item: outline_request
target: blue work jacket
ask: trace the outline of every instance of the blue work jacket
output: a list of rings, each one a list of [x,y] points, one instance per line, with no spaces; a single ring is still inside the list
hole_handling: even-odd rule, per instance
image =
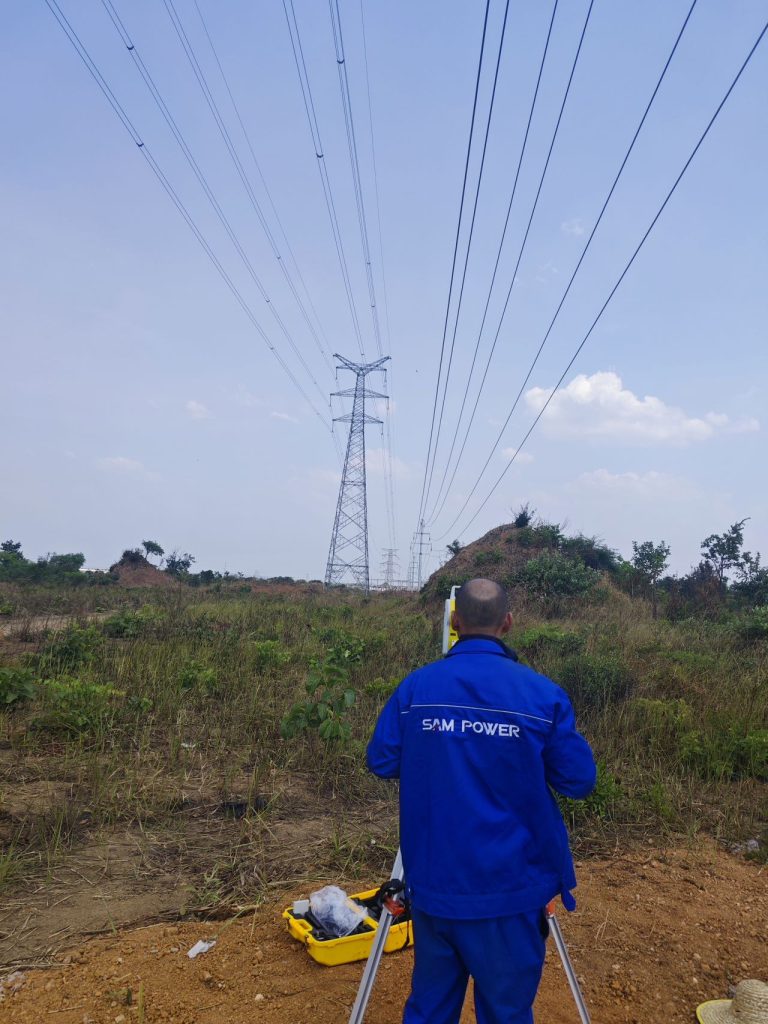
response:
[[[552,790],[573,798],[585,798],[594,787],[597,772],[589,744],[577,731],[572,705],[565,691],[551,680],[518,663],[515,653],[493,637],[464,637],[441,660],[418,669],[403,680],[382,711],[367,750],[368,769],[382,778],[400,778],[400,831],[405,875],[413,905],[426,914],[457,919],[478,919],[531,911],[544,906],[559,893],[568,910],[576,906],[570,893],[576,882],[566,829]]]

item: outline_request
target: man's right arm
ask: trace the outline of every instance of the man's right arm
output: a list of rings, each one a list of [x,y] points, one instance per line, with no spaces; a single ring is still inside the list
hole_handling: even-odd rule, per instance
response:
[[[367,749],[366,759],[369,770],[380,777],[389,779],[399,778],[402,743],[402,735],[403,717],[401,713],[401,683],[387,702],[380,715]]]
[[[552,729],[543,753],[546,781],[556,791],[564,796],[576,799],[583,799],[591,793],[596,783],[596,767],[591,749],[587,741],[577,730],[573,708],[569,699],[563,690],[560,701],[556,704]]]

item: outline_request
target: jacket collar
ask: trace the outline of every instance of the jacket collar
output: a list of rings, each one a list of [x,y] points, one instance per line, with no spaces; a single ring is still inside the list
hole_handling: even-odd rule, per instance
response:
[[[518,661],[516,653],[499,639],[492,636],[480,634],[468,634],[461,637],[447,653],[444,657],[451,657],[456,654],[467,653],[485,653],[497,655]]]

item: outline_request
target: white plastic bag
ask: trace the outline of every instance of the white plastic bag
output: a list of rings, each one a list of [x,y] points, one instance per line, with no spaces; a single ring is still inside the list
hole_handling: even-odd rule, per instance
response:
[[[349,935],[362,923],[366,916],[365,909],[352,901],[344,891],[337,886],[326,886],[310,894],[310,908],[312,913],[324,930],[334,937],[339,938]]]

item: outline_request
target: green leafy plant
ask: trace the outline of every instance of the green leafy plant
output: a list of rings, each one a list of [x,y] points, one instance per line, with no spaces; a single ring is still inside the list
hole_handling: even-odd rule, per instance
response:
[[[105,641],[100,629],[96,625],[84,626],[72,624],[60,633],[55,634],[44,647],[39,660],[40,669],[44,672],[49,671],[53,674],[60,672],[71,672],[91,662]]]
[[[199,662],[193,659],[186,663],[179,673],[178,680],[181,690],[185,692],[193,691],[202,692],[210,696],[216,695],[218,688],[218,677],[215,669],[203,665]]]
[[[619,781],[603,761],[597,761],[597,775],[595,789],[582,801],[562,797],[558,798],[561,807],[572,827],[585,818],[596,818],[602,821],[615,820],[618,805],[623,797],[623,791]]]
[[[584,645],[584,638],[576,633],[563,630],[557,626],[545,624],[537,627],[532,627],[516,635],[512,641],[513,648],[533,657],[550,652],[562,655],[579,653]]]
[[[35,697],[37,690],[34,673],[29,669],[14,667],[0,668],[0,707],[7,708],[31,700]]]
[[[513,582],[522,587],[534,597],[544,600],[584,595],[593,589],[600,578],[600,573],[555,552],[545,551],[530,560],[513,576]]]
[[[61,732],[73,735],[94,736],[104,731],[112,722],[115,710],[115,699],[123,696],[122,692],[110,686],[74,678],[65,677],[46,680],[40,686],[41,713],[32,722],[34,728],[56,733]]]
[[[615,655],[594,655],[581,654],[571,656],[564,660],[557,675],[557,681],[566,689],[576,705],[581,709],[600,709],[611,703],[624,699],[629,695],[633,684],[632,676],[625,664]]]
[[[147,605],[136,611],[128,609],[119,611],[108,617],[102,624],[102,629],[105,635],[111,638],[133,639],[152,630],[161,619],[161,613],[156,609]]]
[[[0,601],[0,616],[12,616],[14,611],[14,605],[9,601]]]
[[[305,731],[316,732],[325,742],[348,741],[351,735],[351,727],[348,717],[351,709],[357,702],[357,691],[349,685],[351,666],[361,660],[361,651],[334,645],[322,660],[313,660],[306,684],[308,700],[295,703],[281,721],[281,735],[288,740]]]
[[[251,642],[251,652],[255,671],[263,672],[271,668],[276,668],[287,664],[291,659],[291,655],[278,640],[262,640]]]

